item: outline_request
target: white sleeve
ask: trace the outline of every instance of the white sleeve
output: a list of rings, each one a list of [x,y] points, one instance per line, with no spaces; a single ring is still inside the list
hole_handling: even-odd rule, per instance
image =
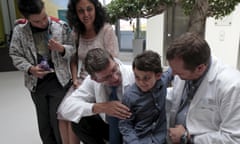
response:
[[[79,87],[75,90],[68,96],[66,94],[66,96],[61,103],[58,109],[58,118],[78,123],[82,117],[87,116],[93,115],[92,109],[93,105],[96,101],[94,91],[94,81],[89,78],[91,77],[88,76]]]

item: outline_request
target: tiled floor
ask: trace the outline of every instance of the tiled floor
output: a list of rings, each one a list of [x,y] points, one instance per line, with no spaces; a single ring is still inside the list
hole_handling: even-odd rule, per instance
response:
[[[34,106],[31,99],[30,94],[24,86],[23,73],[18,71],[13,72],[0,72],[0,107],[1,105],[0,112],[0,136],[1,144],[41,144],[41,142],[38,134],[37,123]]]
[[[123,60],[123,63],[127,64],[131,64],[134,56],[132,52],[120,52],[119,54],[119,58],[122,62]]]
[[[13,72],[0,72],[0,129],[0,138],[1,144],[41,144],[41,143],[37,127],[37,123],[34,104],[31,99],[30,93],[28,91],[24,86],[23,72],[15,71]],[[130,64],[133,58],[132,53],[122,52],[124,53],[120,53],[120,59],[126,64]]]

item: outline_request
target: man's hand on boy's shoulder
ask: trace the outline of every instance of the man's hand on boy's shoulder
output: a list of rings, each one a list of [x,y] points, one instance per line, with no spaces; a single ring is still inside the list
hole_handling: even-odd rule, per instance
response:
[[[108,101],[110,102],[96,103],[94,104],[93,108],[93,112],[98,114],[101,113],[105,113],[110,116],[116,117],[120,119],[125,119],[130,117],[132,113],[131,114],[130,109],[119,101]]]

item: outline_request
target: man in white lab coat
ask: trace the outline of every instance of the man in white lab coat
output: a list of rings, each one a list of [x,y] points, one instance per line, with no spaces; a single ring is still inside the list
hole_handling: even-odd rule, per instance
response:
[[[196,144],[239,144],[240,142],[240,73],[236,70],[229,67],[220,62],[217,58],[211,55],[210,49],[206,41],[197,35],[192,33],[186,33],[175,40],[169,47],[167,51],[167,59],[172,70],[175,75],[172,91],[169,91],[168,95],[168,99],[172,103],[168,107],[170,117],[169,124],[170,125],[169,132],[169,137],[172,143],[189,144],[193,143]]]
[[[69,97],[65,98],[59,108],[58,115],[59,113],[60,118],[63,118],[73,122],[72,125],[73,130],[78,137],[86,144],[102,144],[109,140],[109,126],[105,119],[106,115],[109,116],[115,117],[119,119],[124,119],[130,117],[131,113],[128,107],[122,104],[121,101],[125,89],[129,86],[135,81],[132,69],[132,67],[123,64],[118,60],[113,58],[110,53],[100,47],[95,49],[89,50],[85,59],[85,67],[89,75],[83,82],[81,86],[74,91]],[[110,101],[111,87],[117,87],[117,96],[118,100]],[[121,136],[116,138],[113,142],[108,142],[111,144],[116,144],[121,143]],[[114,128],[118,130],[118,125]]]

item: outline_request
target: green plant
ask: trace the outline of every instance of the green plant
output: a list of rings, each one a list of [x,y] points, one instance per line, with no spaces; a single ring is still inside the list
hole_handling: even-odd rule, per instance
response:
[[[173,0],[112,0],[106,7],[110,20],[111,23],[115,23],[118,19],[123,19],[130,20],[134,18],[148,18],[157,15],[161,13],[165,10],[167,6],[172,4],[173,2]]]
[[[118,19],[123,19],[130,20],[130,21],[134,18],[149,18],[156,15],[160,14],[169,7],[174,6],[172,5],[178,4],[182,7],[186,15],[189,15],[190,19],[189,20],[189,24],[188,31],[193,31],[198,33],[202,35],[203,36],[204,34],[206,18],[210,16],[215,18],[218,19],[230,14],[235,8],[238,3],[240,3],[240,0],[112,0],[106,7],[110,20],[111,23],[115,23]]]
[[[234,10],[236,5],[240,2],[240,0],[208,0],[208,7],[207,16],[211,16],[216,18],[217,19],[225,16],[229,14]],[[182,6],[186,15],[190,15],[194,9],[194,7],[198,1],[199,0],[181,0],[180,2]]]

